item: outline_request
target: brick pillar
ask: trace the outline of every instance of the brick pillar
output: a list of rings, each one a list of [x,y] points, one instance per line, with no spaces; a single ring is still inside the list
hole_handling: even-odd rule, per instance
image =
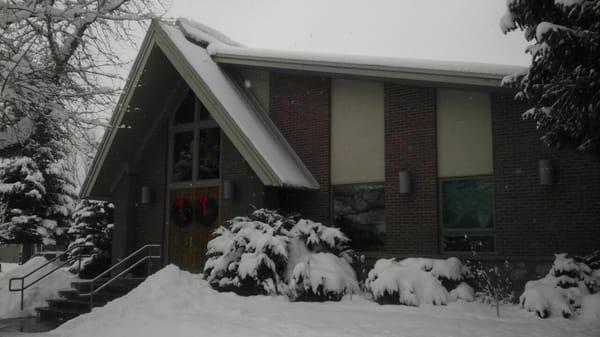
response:
[[[436,104],[435,89],[403,86],[397,84],[385,83],[385,162],[386,252],[401,255],[436,255],[439,251],[439,230],[437,210],[437,153],[435,108]],[[399,170],[409,170],[411,178],[411,193],[401,195],[398,190],[398,174]]]
[[[496,246],[499,255],[516,256],[540,256],[552,258],[552,253],[568,252],[574,254],[587,254],[599,248],[600,230],[600,162],[597,158],[580,154],[571,149],[556,150],[543,144],[536,129],[535,122],[522,119],[521,114],[527,110],[527,106],[514,100],[511,93],[492,93],[492,122],[494,153]],[[540,185],[538,163],[542,159],[551,160],[555,170],[556,183],[549,186]]]
[[[236,216],[247,216],[253,209],[253,207],[260,208],[264,207],[264,186],[258,177],[247,163],[239,152],[223,132],[221,133],[222,141],[221,156],[222,154],[221,165],[221,186],[223,186],[223,180],[227,180],[232,181],[234,186],[233,197],[229,200],[224,200],[221,195],[221,223],[231,219]],[[269,205],[268,207],[274,207]]]
[[[299,212],[306,217],[328,223],[330,219],[330,78],[313,77],[284,74],[272,74],[270,80],[270,114],[273,121],[321,186],[320,191],[303,191],[287,189],[280,190],[279,197],[280,206],[284,211]]]

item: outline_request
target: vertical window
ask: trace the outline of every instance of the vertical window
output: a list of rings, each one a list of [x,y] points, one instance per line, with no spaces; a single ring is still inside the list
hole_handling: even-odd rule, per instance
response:
[[[343,232],[352,239],[351,244],[355,249],[361,249],[380,248],[380,245],[384,244],[385,236],[385,218],[384,189],[383,184],[379,183],[373,184],[361,184],[339,185],[333,187],[333,196],[334,218],[335,224],[340,226]]]
[[[437,93],[437,134],[440,217],[442,237],[441,241],[442,251],[451,253],[476,251],[487,252],[495,252],[494,214],[493,201],[493,158],[492,145],[491,102],[489,93],[440,89]]]
[[[172,118],[171,175],[170,183],[179,184],[186,187],[193,185],[209,186],[218,184],[220,168],[220,130],[208,111],[200,101],[196,99],[195,95],[190,91],[177,110]]]
[[[219,179],[220,147],[220,130],[217,128],[210,128],[208,129],[202,129],[198,130],[198,165],[197,176],[199,180],[208,179]]]
[[[383,182],[385,178],[384,123],[384,90],[382,82],[336,79],[332,81],[331,94],[331,180],[333,196],[333,212],[334,224],[342,230],[351,240],[353,248],[362,250],[381,249],[385,239],[385,207]]]
[[[172,179],[174,182],[191,181],[192,179],[193,155],[193,145],[194,133],[190,131],[175,133],[173,149],[173,174]]]

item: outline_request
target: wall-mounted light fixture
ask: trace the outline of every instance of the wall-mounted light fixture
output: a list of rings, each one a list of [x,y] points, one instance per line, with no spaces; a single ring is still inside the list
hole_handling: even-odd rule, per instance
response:
[[[399,170],[398,181],[399,193],[405,194],[410,193],[411,189],[410,175],[408,170],[401,170],[400,172]]]
[[[538,164],[539,170],[539,174],[540,184],[543,185],[552,185],[554,182],[554,170],[552,166],[552,164],[550,160],[539,160]]]
[[[143,204],[147,204],[151,203],[152,195],[152,191],[150,187],[146,186],[142,186],[141,193],[141,203]]]
[[[224,180],[223,183],[222,194],[223,192],[223,200],[229,200],[233,199],[234,195],[234,183],[230,180]]]

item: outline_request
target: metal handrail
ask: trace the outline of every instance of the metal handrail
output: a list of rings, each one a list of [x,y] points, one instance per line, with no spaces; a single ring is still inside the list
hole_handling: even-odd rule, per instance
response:
[[[80,248],[90,247],[84,244],[78,244],[70,247],[64,252],[56,256],[42,265],[25,275],[20,277],[14,277],[9,279],[9,291],[14,292],[21,291],[21,310],[25,309],[24,308],[24,291],[34,285],[61,268],[68,264],[78,260],[79,263],[78,272],[82,271],[81,270],[81,258],[90,256],[82,254],[80,249],[78,256],[68,258],[61,264],[55,267],[55,268],[41,276],[25,286],[25,279],[30,276],[49,265],[54,263],[61,258],[66,255],[66,256],[74,250]],[[21,282],[21,288],[13,288],[13,282],[18,280],[22,281]]]
[[[90,311],[93,307],[93,298],[94,294],[100,291],[131,270],[147,260],[154,259],[160,259],[162,255],[146,255],[137,260],[131,265],[120,272],[116,275],[101,284],[98,288],[94,288],[96,282],[106,275],[110,272],[124,264],[125,262],[130,260],[141,252],[147,249],[156,248],[161,248],[161,244],[148,244],[143,246],[126,257],[97,276],[93,279],[84,281],[90,283],[90,289],[89,293],[79,295],[83,297],[88,296],[90,297]],[[147,273],[149,274],[149,269]]]

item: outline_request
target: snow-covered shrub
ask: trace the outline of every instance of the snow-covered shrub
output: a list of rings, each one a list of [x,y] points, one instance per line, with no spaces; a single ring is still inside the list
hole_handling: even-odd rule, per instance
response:
[[[207,254],[209,258],[204,267],[204,276],[213,288],[245,295],[260,294],[285,294],[296,300],[339,300],[345,293],[357,290],[356,278],[348,260],[346,245],[349,239],[336,229],[306,219],[296,220],[296,216],[283,216],[272,210],[258,209],[248,217],[236,217],[212,233],[215,237],[208,244]]]
[[[72,216],[72,222],[70,227],[68,233],[72,240],[69,248],[78,245],[83,245],[84,247],[73,249],[70,254],[70,257],[75,257],[79,254],[92,255],[88,258],[84,259],[80,271],[78,262],[73,265],[71,269],[72,272],[79,272],[80,278],[93,278],[111,265],[111,258],[113,222],[114,204],[106,202],[89,200],[81,200],[77,206]]]
[[[381,259],[377,261],[374,267],[369,273],[366,283],[366,287],[376,301],[381,304],[399,304],[417,306],[423,304],[446,305],[450,300],[461,299],[469,301],[473,299],[473,289],[467,284],[463,282],[467,271],[459,259],[455,258],[445,259],[407,258],[402,260],[394,259]],[[443,283],[458,285],[449,292]]]
[[[358,291],[358,283],[353,269],[350,264],[352,262],[349,254],[348,245],[349,240],[339,229],[326,226],[309,220],[300,219],[289,232],[290,241],[288,247],[289,251],[288,266],[286,276],[291,297],[298,300],[339,300],[347,293]]]
[[[209,258],[204,267],[204,275],[213,288],[228,291],[233,291],[246,295],[263,293],[270,294],[280,293],[284,284],[283,276],[286,269],[288,256],[287,247],[289,240],[286,227],[292,227],[293,217],[285,217],[275,212],[261,209],[255,211],[248,217],[237,217],[229,221],[227,226],[222,226],[213,232],[214,238],[207,245],[207,254]]]
[[[588,300],[588,298],[598,291],[597,287],[600,282],[600,273],[598,269],[594,270],[584,262],[585,259],[571,257],[565,253],[555,255],[555,260],[549,272],[545,277],[538,280],[530,281],[525,285],[525,290],[519,299],[521,307],[528,311],[534,312],[541,318],[545,318],[550,316],[559,314],[566,318],[571,317],[581,312],[583,302],[585,301],[587,305],[593,307],[593,300]]]

